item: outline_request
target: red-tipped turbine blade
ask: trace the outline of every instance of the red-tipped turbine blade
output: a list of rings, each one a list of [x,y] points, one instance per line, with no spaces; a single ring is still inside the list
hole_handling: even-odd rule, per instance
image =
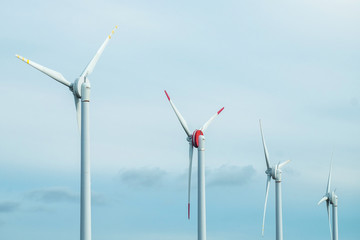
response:
[[[175,106],[171,100],[167,92],[166,91],[165,89],[164,91],[174,111],[182,126],[189,138],[191,135],[191,131],[190,133],[189,129],[185,120]]]
[[[204,132],[208,127],[213,120],[224,110],[224,107],[222,108],[207,121],[200,130]]]
[[[188,219],[190,219],[190,203],[188,203]]]

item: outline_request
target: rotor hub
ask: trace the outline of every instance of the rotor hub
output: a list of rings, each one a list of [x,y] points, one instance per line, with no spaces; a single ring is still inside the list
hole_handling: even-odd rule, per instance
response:
[[[81,98],[81,89],[82,85],[85,80],[83,77],[80,77],[76,79],[72,85],[72,89],[71,89],[75,96],[78,96],[76,97]]]
[[[332,204],[337,205],[337,198],[338,198],[333,190],[332,192],[331,192],[327,194],[328,196],[329,202]]]
[[[199,144],[199,137],[200,135],[204,135],[202,131],[200,130],[196,130],[193,132],[192,139],[192,143],[195,148],[198,148]]]
[[[272,178],[277,181],[281,180],[281,173],[282,173],[281,169],[278,168],[278,166],[276,166],[270,169],[270,173]]]

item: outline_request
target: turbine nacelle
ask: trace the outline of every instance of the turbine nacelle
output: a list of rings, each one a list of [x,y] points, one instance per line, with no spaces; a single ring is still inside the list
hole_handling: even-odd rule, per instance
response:
[[[191,136],[192,142],[193,147],[198,148],[199,144],[199,136],[204,135],[202,131],[200,130],[195,130]]]
[[[337,204],[337,200],[338,198],[336,194],[335,195],[335,190],[333,191],[332,192],[328,194],[328,198],[331,204]]]
[[[278,166],[280,165],[278,164],[271,168],[268,168],[265,172],[266,174],[274,180],[281,180],[280,176],[281,176],[282,171]]]
[[[76,97],[81,98],[81,91],[82,85],[85,81],[85,77],[78,77],[80,78],[75,79],[74,83],[72,84],[70,89]]]

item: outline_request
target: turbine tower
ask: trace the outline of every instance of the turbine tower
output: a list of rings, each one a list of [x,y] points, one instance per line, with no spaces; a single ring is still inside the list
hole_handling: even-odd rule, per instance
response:
[[[328,216],[330,235],[332,240],[338,240],[338,221],[337,212],[338,198],[334,191],[330,191],[331,176],[332,166],[332,161],[331,161],[329,173],[327,186],[325,195],[323,197],[318,203],[319,206],[322,202],[326,201],[327,212]],[[332,227],[331,229],[330,211],[329,207],[330,203],[332,206]]]
[[[174,111],[184,130],[187,135],[187,140],[189,143],[189,165],[188,188],[188,219],[190,219],[190,198],[191,176],[192,163],[193,149],[194,147],[198,149],[198,240],[206,240],[206,218],[205,195],[205,137],[203,133],[214,119],[223,111],[224,107],[222,108],[215,114],[198,130],[197,129],[191,134],[185,120],[175,106],[166,91],[164,91]]]
[[[64,78],[62,74],[32,61],[21,56],[15,55],[21,60],[59,82],[68,87],[73,94],[74,98],[78,125],[81,135],[81,178],[80,227],[80,240],[91,240],[91,197],[90,174],[90,145],[89,122],[90,85],[88,75],[90,75],[114,32],[118,27],[116,26],[100,47],[95,55],[78,78],[72,83],[71,83]]]
[[[276,219],[276,240],[282,240],[283,238],[282,221],[282,209],[281,186],[281,175],[282,173],[281,168],[285,165],[291,161],[289,160],[288,160],[282,163],[279,162],[277,165],[270,167],[269,158],[267,148],[265,142],[265,141],[262,130],[261,120],[259,120],[260,128],[262,139],[263,146],[264,150],[265,158],[267,169],[265,172],[267,176],[266,188],[265,201],[263,219],[262,232],[262,236],[264,236],[264,229],[266,209],[269,189],[271,178],[276,181],[275,182],[275,197]]]

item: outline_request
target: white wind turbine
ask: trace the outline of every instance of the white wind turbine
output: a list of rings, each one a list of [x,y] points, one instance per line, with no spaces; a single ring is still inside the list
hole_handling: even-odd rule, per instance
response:
[[[338,198],[336,194],[335,195],[335,190],[331,192],[330,190],[331,178],[332,165],[332,161],[331,161],[329,173],[327,186],[325,195],[323,197],[318,203],[319,206],[322,202],[326,201],[327,212],[328,216],[329,226],[331,239],[334,240],[338,240],[338,221],[337,212]],[[330,215],[330,211],[329,207],[330,203],[332,206],[332,229],[331,226]]]
[[[80,240],[91,240],[91,197],[90,174],[90,146],[89,123],[89,113],[90,91],[90,84],[88,76],[93,70],[95,66],[117,27],[116,26],[98,50],[95,55],[78,78],[72,83],[66,80],[61,73],[60,73],[17,55],[16,56],[21,60],[52,78],[68,87],[74,96],[77,117],[77,121],[81,134],[81,194],[80,225]]]
[[[275,196],[276,218],[276,240],[282,240],[283,238],[282,223],[282,210],[281,187],[281,175],[282,173],[281,168],[285,165],[291,161],[289,160],[288,160],[282,163],[279,162],[277,165],[270,167],[269,159],[264,137],[262,131],[261,120],[259,120],[263,146],[264,150],[265,157],[267,169],[265,172],[267,175],[266,191],[265,200],[263,219],[262,232],[262,236],[264,236],[264,229],[266,209],[269,189],[271,178],[276,181],[275,182]]]
[[[224,107],[222,108],[215,114],[204,124],[200,130],[195,130],[192,135],[185,120],[175,106],[166,91],[164,91],[175,113],[187,135],[187,140],[189,143],[189,166],[188,189],[188,217],[190,220],[190,197],[191,177],[192,161],[193,151],[193,147],[198,148],[198,240],[206,240],[206,218],[205,195],[205,138],[203,133],[214,119],[223,111]]]

